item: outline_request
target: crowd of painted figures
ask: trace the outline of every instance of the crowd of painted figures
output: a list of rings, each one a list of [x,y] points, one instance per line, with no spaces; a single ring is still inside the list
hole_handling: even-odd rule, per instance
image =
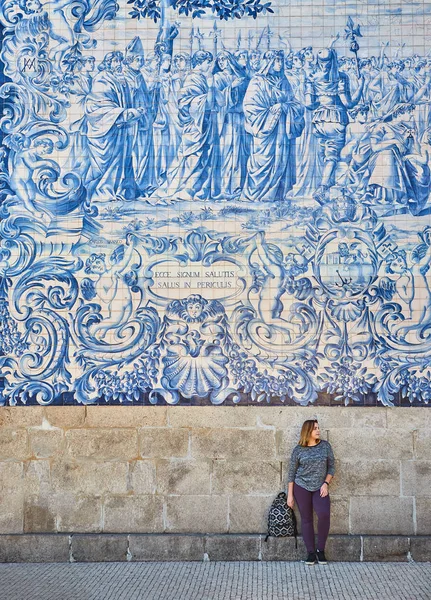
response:
[[[175,200],[236,200],[252,202],[282,201],[289,197],[311,198],[324,205],[333,185],[348,187],[358,199],[383,206],[381,214],[408,213],[419,216],[427,204],[431,187],[429,165],[430,146],[431,59],[417,55],[389,59],[387,45],[383,43],[380,55],[363,58],[341,56],[333,46],[317,51],[309,46],[297,52],[270,49],[263,52],[256,50],[219,51],[216,55],[202,48],[192,54],[168,52],[145,53],[140,38],[136,36],[123,51],[109,51],[98,65],[94,57],[81,55],[72,60],[65,53],[63,64],[67,64],[70,139],[67,162],[61,169],[79,175],[92,203],[148,198],[154,204]],[[38,138],[34,148],[26,148],[23,140],[12,140],[15,164],[42,161],[53,149],[48,140]],[[15,185],[16,194],[22,194],[22,181]]]

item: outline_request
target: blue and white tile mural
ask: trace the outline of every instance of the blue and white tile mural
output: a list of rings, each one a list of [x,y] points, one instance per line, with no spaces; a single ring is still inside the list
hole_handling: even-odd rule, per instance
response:
[[[0,105],[0,385],[2,405],[97,403],[336,403],[428,404],[431,394],[431,36],[431,3],[329,0],[313,5],[297,0],[1,0],[0,17],[2,35]]]

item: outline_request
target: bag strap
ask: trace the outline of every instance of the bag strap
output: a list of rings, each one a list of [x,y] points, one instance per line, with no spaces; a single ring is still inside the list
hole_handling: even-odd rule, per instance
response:
[[[297,538],[298,534],[297,525],[297,519],[294,511],[291,508],[292,514],[292,519],[294,527],[295,548],[296,550],[297,548]]]
[[[264,541],[267,542],[270,535],[269,533],[270,523],[271,514],[272,504],[269,510],[267,522],[267,530],[268,532],[266,537]]]

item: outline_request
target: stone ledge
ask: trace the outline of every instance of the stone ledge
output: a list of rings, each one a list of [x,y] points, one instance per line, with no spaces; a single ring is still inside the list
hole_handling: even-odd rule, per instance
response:
[[[151,561],[297,561],[305,557],[305,549],[302,540],[299,536],[297,549],[293,538],[271,538],[265,543],[265,535],[241,534],[122,534],[16,534],[0,535],[0,563],[13,562],[74,562]],[[326,551],[329,561],[356,562],[407,561],[411,560],[419,562],[431,560],[431,536],[411,536],[331,535],[328,540]]]
[[[364,536],[363,547],[363,561],[368,562],[405,562],[409,560],[409,554],[412,538],[400,536]]]
[[[242,535],[211,535],[205,536],[205,553],[210,561],[253,561],[260,560],[260,552],[261,536],[244,534]]]
[[[418,536],[411,539],[411,557],[414,561],[419,562],[431,562],[431,536]]]
[[[127,534],[121,534],[117,535],[113,534],[76,534],[71,537],[71,551],[74,562],[117,562],[126,561],[128,557],[128,538]]]
[[[129,551],[133,561],[172,561],[176,560],[187,561],[202,561],[204,556],[204,550],[205,536],[201,535],[164,534],[146,535],[141,535],[131,534],[129,537]]]
[[[66,534],[18,534],[14,535],[0,535],[0,563],[31,563],[70,562],[70,557],[69,536]]]

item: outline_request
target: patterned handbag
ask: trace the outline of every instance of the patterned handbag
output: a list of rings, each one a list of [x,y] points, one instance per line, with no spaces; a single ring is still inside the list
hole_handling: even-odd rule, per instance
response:
[[[287,506],[287,496],[285,492],[280,492],[274,500],[270,508],[268,516],[268,532],[265,541],[268,541],[269,536],[278,537],[286,537],[295,536],[295,546],[297,549],[297,525],[295,513],[291,508]]]

